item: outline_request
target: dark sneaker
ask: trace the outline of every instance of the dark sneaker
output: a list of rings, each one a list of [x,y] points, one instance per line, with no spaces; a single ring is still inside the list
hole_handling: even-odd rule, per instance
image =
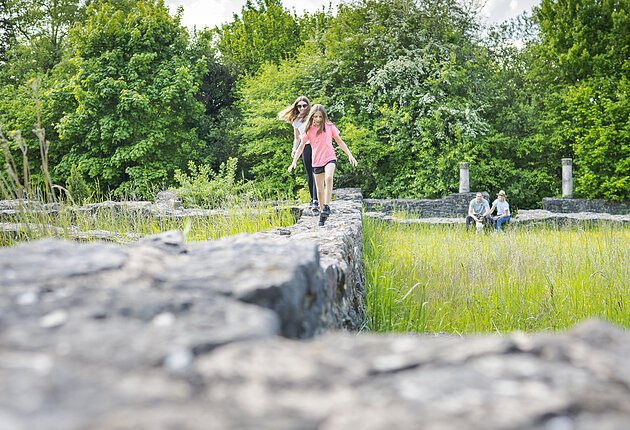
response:
[[[314,205],[313,207],[312,205],[312,210],[313,214],[318,215],[320,214],[320,210],[318,205]]]
[[[322,213],[319,218],[318,226],[322,227],[325,224],[326,218]]]
[[[323,216],[328,217],[330,214],[330,209],[329,205],[324,205],[322,213]]]

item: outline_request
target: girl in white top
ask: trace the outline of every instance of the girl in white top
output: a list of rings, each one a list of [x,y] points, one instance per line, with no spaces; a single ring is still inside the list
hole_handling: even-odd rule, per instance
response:
[[[291,123],[294,129],[294,137],[293,146],[291,154],[291,158],[293,158],[297,149],[300,144],[300,137],[304,132],[305,120],[309,113],[311,106],[310,100],[304,96],[299,96],[294,103],[278,113],[278,118],[288,123]],[[312,167],[312,151],[310,142],[307,142],[302,155],[303,164],[306,172],[308,187],[311,199],[311,205],[314,210],[318,210],[319,206],[317,198],[317,190]]]

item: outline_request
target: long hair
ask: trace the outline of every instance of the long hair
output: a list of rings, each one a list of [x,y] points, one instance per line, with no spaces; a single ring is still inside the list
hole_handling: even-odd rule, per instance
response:
[[[311,108],[305,123],[305,131],[308,131],[313,124],[313,118],[314,114],[318,112],[322,114],[322,121],[318,129],[317,134],[319,134],[326,130],[326,125],[329,121],[328,116],[326,110],[323,105],[319,104],[314,104]]]
[[[305,96],[299,96],[293,103],[278,113],[277,118],[288,123],[292,123],[299,118],[303,120],[306,118],[309,112],[311,104],[309,99]],[[308,105],[307,109],[304,109],[301,113],[297,106],[300,102],[304,102]]]

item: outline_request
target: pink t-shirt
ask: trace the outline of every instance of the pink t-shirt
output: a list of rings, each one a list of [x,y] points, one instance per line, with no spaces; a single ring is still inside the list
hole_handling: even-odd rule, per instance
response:
[[[312,167],[323,167],[329,162],[336,159],[336,155],[332,143],[332,139],[339,136],[339,131],[333,123],[327,122],[325,127],[325,131],[317,135],[318,127],[312,126],[302,135],[302,139],[310,141],[312,149]]]

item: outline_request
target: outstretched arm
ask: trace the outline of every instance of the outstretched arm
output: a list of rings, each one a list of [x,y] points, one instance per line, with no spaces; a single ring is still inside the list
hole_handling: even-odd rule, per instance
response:
[[[300,144],[294,154],[292,162],[288,169],[288,172],[290,172],[296,168],[296,164],[298,159],[302,153],[306,144],[306,140],[302,139]]]
[[[291,155],[293,158],[298,148],[301,141],[300,137],[300,133],[298,129],[296,128],[294,128],[294,138],[292,150]]]
[[[349,149],[343,140],[339,136],[335,136],[334,138],[338,145],[346,155],[347,155],[352,166],[357,166],[357,161],[352,155]]]

